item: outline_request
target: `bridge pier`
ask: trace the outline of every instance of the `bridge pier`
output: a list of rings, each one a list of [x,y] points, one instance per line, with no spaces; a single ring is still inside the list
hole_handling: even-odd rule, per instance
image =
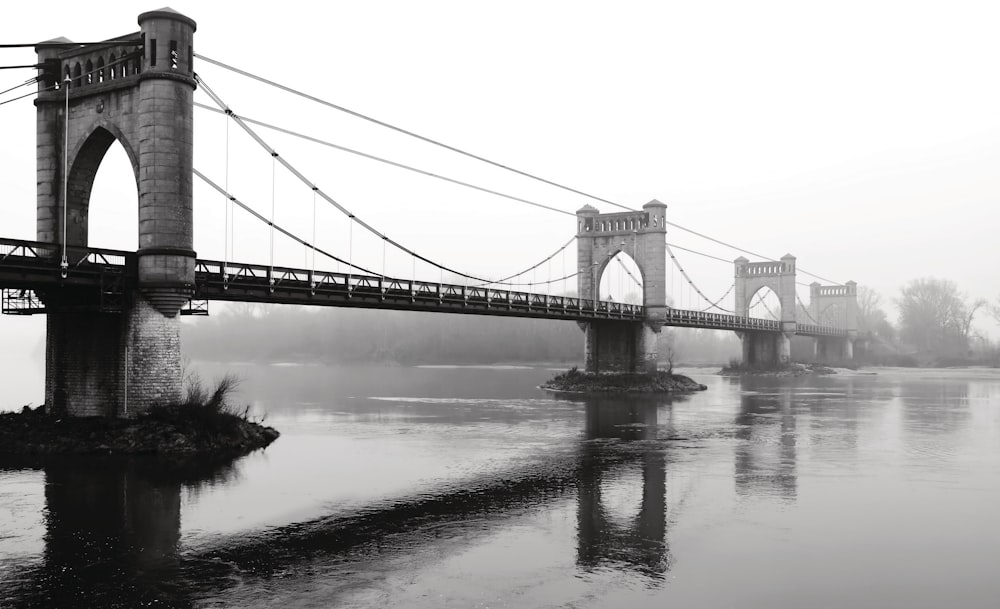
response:
[[[104,416],[133,417],[160,403],[178,403],[182,398],[182,381],[179,316],[167,317],[139,292],[134,292],[121,313],[72,310],[79,302],[63,297],[46,299],[48,309],[46,347],[45,399],[50,412],[57,416]]]
[[[854,359],[854,345],[856,338],[856,332],[849,332],[847,337],[816,337],[814,344],[814,358],[816,362],[825,363],[849,362]]]
[[[737,333],[741,340],[743,365],[750,368],[781,365],[789,363],[791,350],[791,333],[783,332],[765,332],[746,331]]]
[[[607,371],[620,372],[639,372],[652,373],[657,370],[658,360],[658,351],[657,342],[660,328],[644,322],[601,321],[577,322],[585,334],[585,371],[594,373]]]

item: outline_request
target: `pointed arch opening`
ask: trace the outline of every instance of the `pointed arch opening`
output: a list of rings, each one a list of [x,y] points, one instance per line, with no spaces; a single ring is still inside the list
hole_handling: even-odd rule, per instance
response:
[[[110,127],[97,127],[72,157],[68,186],[67,244],[133,251],[138,250],[138,185],[137,161],[127,142],[113,133],[117,129]]]
[[[847,328],[847,305],[843,302],[836,301],[827,303],[820,303],[818,314],[816,321],[821,325],[825,325],[843,328]]]
[[[644,278],[640,268],[629,254],[621,250],[604,263],[603,267],[599,271],[599,281],[598,296],[600,300],[607,300],[627,304],[644,305]]]
[[[781,321],[781,304],[778,296],[769,286],[761,286],[751,295],[747,301],[748,307],[748,317],[776,321]]]

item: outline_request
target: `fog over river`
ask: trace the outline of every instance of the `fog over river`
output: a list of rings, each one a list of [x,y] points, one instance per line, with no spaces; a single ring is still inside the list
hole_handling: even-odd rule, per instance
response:
[[[762,607],[995,607],[1000,596],[1000,525],[1000,370],[876,370],[825,377],[731,379],[705,369],[683,370],[710,389],[675,401],[663,398],[553,396],[536,388],[555,371],[541,367],[351,367],[196,364],[205,379],[233,370],[244,378],[240,397],[283,434],[271,447],[233,462],[85,458],[0,461],[0,607],[577,607]]]

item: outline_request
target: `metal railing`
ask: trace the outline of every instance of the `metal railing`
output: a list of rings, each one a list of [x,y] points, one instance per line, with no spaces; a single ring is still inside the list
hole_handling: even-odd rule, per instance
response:
[[[643,306],[609,301],[600,301],[509,290],[486,286],[470,286],[368,275],[299,269],[207,260],[197,260],[196,265],[196,283],[201,286],[224,290],[281,292],[286,298],[296,296],[307,301],[312,297],[321,296],[344,300],[359,299],[410,303],[433,307],[433,304],[527,312],[542,316],[548,313],[565,317],[570,316],[636,320],[644,319],[645,311]]]
[[[295,268],[197,259],[195,266],[197,305],[192,304],[186,314],[206,314],[201,302],[211,300],[274,302],[340,306],[366,306],[421,310],[521,315],[567,319],[602,319],[640,321],[645,320],[646,310],[641,305],[517,291],[491,286],[470,286],[394,278],[375,275],[317,271]],[[8,271],[22,279],[5,288],[30,289],[33,278],[46,277],[46,284],[58,284],[60,247],[56,244],[0,238],[0,274]],[[103,288],[135,271],[135,252],[85,247],[68,247],[68,278],[92,283]],[[681,309],[667,309],[664,321],[667,326],[710,328],[730,330],[781,331],[781,323],[774,320]],[[797,324],[797,333],[818,336],[847,336],[847,330],[830,326]],[[11,310],[37,311],[37,302],[18,301],[21,296],[11,292]]]

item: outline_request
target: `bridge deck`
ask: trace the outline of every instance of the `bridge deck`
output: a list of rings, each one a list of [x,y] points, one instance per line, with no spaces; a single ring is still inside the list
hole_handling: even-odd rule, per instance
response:
[[[390,309],[557,319],[583,321],[594,320],[643,321],[646,312],[642,306],[508,290],[493,286],[448,284],[378,276],[198,259],[196,263],[194,299],[204,300]],[[29,291],[56,289],[62,287],[92,288],[100,297],[136,281],[136,254],[132,252],[94,248],[68,247],[67,256],[70,266],[64,278],[58,267],[62,249],[56,244],[6,239],[0,239],[0,288]],[[776,332],[780,329],[779,321],[680,309],[668,309],[665,322],[667,326]],[[798,333],[819,336],[839,336],[847,334],[843,330],[824,326],[798,325]],[[28,305],[17,312],[44,313],[44,304],[26,293],[23,298]]]

